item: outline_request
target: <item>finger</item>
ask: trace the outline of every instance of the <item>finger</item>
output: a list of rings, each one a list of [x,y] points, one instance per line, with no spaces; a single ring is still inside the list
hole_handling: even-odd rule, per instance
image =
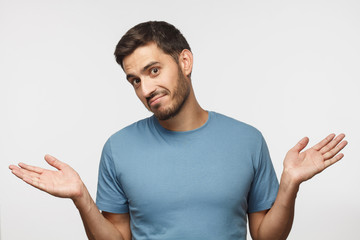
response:
[[[342,142],[334,148],[327,152],[323,155],[324,159],[327,160],[332,158],[337,154],[346,146],[348,142],[346,141],[344,141]]]
[[[344,139],[345,135],[346,134],[341,134],[339,135],[335,138],[322,148],[321,147],[320,153],[323,154],[324,154],[332,149],[337,145]]]
[[[13,174],[17,177],[22,180],[26,183],[32,186],[41,190],[45,191],[45,184],[41,182],[40,176],[41,175],[35,172],[27,170],[14,165],[10,165],[9,167]]]
[[[332,141],[332,140],[335,136],[335,134],[331,133],[333,134],[328,135],[327,137],[317,144],[312,147],[314,149],[318,151],[321,149],[331,141]]]
[[[345,154],[341,153],[328,160],[324,161],[325,167],[326,168],[332,165],[340,160],[345,156],[343,155]]]
[[[40,189],[40,187],[39,180],[40,182],[39,174],[22,169],[15,166],[11,166],[12,172],[15,176],[27,183],[35,187]]]
[[[36,173],[38,172],[31,171],[24,169],[20,168],[19,171],[22,173],[23,177],[32,177],[39,178],[41,174],[42,173]]]
[[[307,137],[302,138],[291,150],[294,151],[299,152],[304,149],[307,145],[309,141],[309,138]]]
[[[10,165],[9,168],[14,175],[19,178],[22,179],[23,175],[23,173],[21,172],[19,167],[14,165]]]
[[[19,167],[15,165],[9,165],[9,169],[12,171],[18,169],[19,169]]]
[[[52,156],[48,154],[46,154],[44,158],[48,164],[54,167],[59,170],[61,170],[64,166],[65,164],[59,160]]]
[[[26,170],[34,172],[39,174],[43,173],[44,169],[39,167],[28,165],[24,163],[20,163],[18,164],[22,169],[26,169]]]
[[[13,165],[10,169],[12,170],[12,173],[18,177],[23,180],[26,177],[34,177],[38,178],[40,175],[41,174],[31,171],[21,168],[14,166]]]

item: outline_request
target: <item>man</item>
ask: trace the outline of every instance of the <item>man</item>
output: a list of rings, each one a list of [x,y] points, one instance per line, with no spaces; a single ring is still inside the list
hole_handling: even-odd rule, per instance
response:
[[[111,136],[104,146],[100,164],[97,200],[96,206],[79,176],[70,166],[49,155],[45,155],[45,160],[59,171],[51,171],[21,163],[17,166],[11,165],[10,168],[15,175],[31,185],[55,196],[71,198],[79,211],[89,239],[246,239],[246,218],[248,215],[250,232],[253,239],[286,239],[290,231],[293,219],[295,200],[300,184],[341,159],[344,155],[340,152],[347,144],[342,133],[336,137],[333,133],[308,150],[301,153],[308,143],[308,138],[304,138],[286,154],[284,168],[279,185],[270,159],[266,144],[260,132],[248,125],[220,114],[202,109],[196,100],[191,82],[193,58],[189,45],[180,32],[173,26],[165,22],[146,22],[133,27],[122,37],[115,50],[116,59],[123,69],[129,82],[133,87],[138,97],[153,116],[134,123]]]

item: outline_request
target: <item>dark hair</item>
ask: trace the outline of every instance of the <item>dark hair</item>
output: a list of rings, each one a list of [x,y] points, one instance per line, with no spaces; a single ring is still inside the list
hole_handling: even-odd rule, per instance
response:
[[[120,40],[117,45],[114,54],[117,62],[123,69],[123,59],[127,56],[131,54],[139,47],[145,45],[150,42],[155,42],[159,48],[167,54],[173,57],[177,64],[178,62],[178,58],[180,53],[185,49],[191,50],[189,44],[179,30],[172,25],[166,22],[162,21],[150,21],[141,23],[128,30],[124,36]]]

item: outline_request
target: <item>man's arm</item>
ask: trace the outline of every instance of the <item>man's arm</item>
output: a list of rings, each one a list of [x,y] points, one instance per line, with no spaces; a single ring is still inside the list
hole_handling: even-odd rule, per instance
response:
[[[307,145],[309,141],[309,138],[304,138],[294,147],[287,153],[284,162],[284,169],[281,177],[279,189],[277,197],[271,209],[267,211],[263,211],[249,214],[249,226],[251,235],[253,239],[258,240],[264,239],[269,240],[275,240],[286,239],[291,229],[293,221],[296,195],[302,182],[306,181],[338,161],[344,157],[343,153],[337,154],[347,145],[347,141],[342,141],[346,135],[341,134],[335,138],[335,134],[330,134],[329,136],[308,150],[301,152]]]
[[[117,240],[122,239],[126,240],[131,239],[130,224],[129,225],[130,219],[128,214],[101,214],[77,172],[68,165],[47,154],[45,158],[48,164],[49,164],[57,169],[57,171],[48,170],[41,168],[21,163],[17,166],[13,165],[9,166],[13,174],[32,186],[37,188],[50,194],[57,197],[72,199],[81,216],[88,238],[96,240],[100,239],[104,239],[108,240],[115,239]]]
[[[102,213],[104,217],[108,220],[121,232],[124,239],[126,240],[130,240],[132,236],[131,234],[130,225],[130,213],[118,214],[106,212],[103,211]]]

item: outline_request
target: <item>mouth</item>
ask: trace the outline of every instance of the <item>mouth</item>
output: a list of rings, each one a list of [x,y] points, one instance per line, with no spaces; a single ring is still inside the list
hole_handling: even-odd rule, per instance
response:
[[[158,104],[161,98],[167,95],[165,94],[159,94],[157,95],[156,95],[149,99],[147,102],[150,108],[151,107],[154,105]]]

